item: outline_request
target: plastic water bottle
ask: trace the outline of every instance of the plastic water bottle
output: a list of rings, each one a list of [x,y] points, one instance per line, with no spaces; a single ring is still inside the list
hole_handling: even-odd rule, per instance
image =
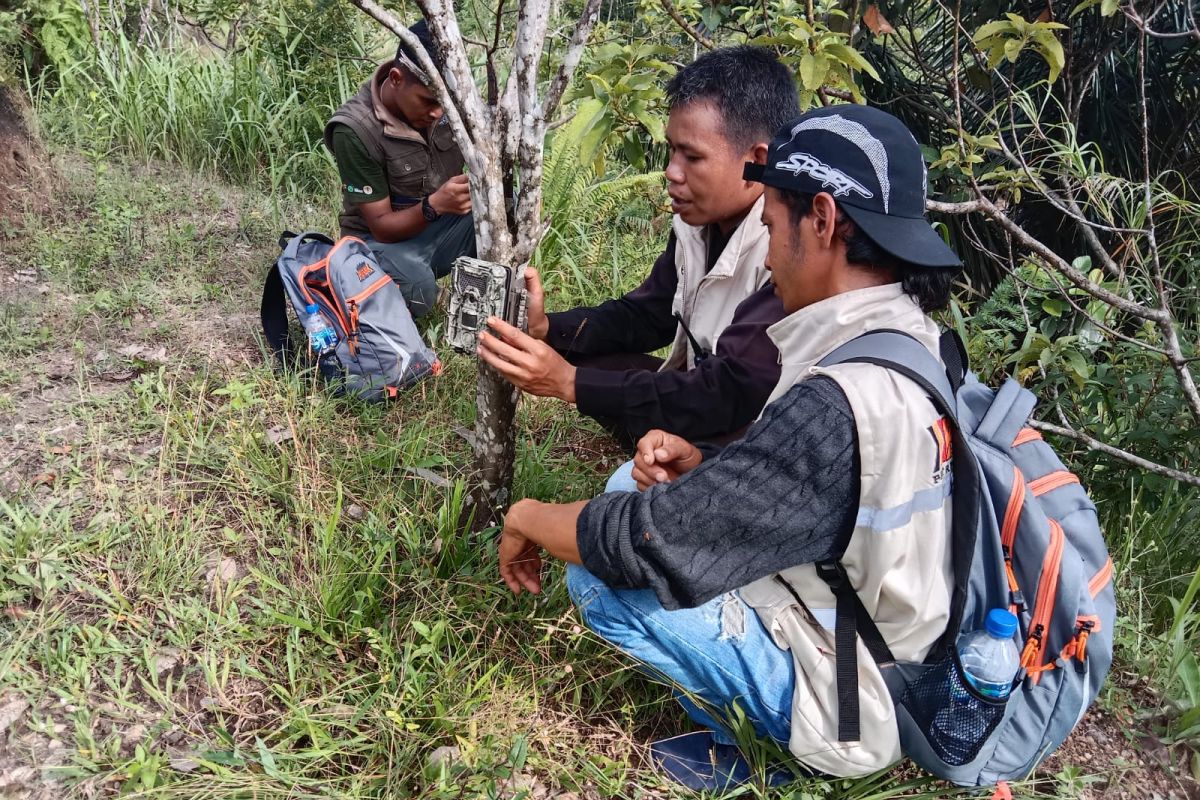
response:
[[[1012,638],[1017,629],[1017,618],[1004,608],[989,610],[983,630],[975,631],[961,637],[958,644],[958,653],[965,682],[980,695],[996,702],[990,703],[981,701],[966,688],[953,670],[949,673],[947,693],[934,700],[941,704],[931,721],[930,739],[938,755],[951,766],[960,766],[974,759],[980,747],[1004,713],[1004,701],[1008,696],[1020,665],[1020,655]]]
[[[989,611],[985,621],[985,629],[961,637],[958,647],[965,678],[980,694],[991,699],[1000,700],[1007,698],[1020,665],[1020,655],[1013,638],[1017,630],[1017,617],[1005,609],[997,608]]]
[[[315,304],[306,305],[306,317],[304,324],[312,351],[318,358],[332,351],[336,348],[338,341],[337,333],[319,312],[319,307]]]

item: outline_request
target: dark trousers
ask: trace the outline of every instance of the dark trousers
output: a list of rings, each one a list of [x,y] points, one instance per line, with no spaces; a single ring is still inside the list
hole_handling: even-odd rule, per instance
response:
[[[423,316],[435,307],[437,296],[437,280],[450,272],[455,259],[461,256],[474,256],[476,252],[472,215],[444,215],[428,225],[421,233],[410,239],[392,243],[380,243],[368,235],[362,237],[375,255],[384,271],[397,283],[414,319]]]

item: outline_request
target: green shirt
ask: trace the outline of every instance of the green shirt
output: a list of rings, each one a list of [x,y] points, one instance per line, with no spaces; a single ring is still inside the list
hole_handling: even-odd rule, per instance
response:
[[[389,197],[388,181],[384,166],[370,157],[364,145],[352,129],[345,124],[337,123],[333,128],[331,135],[333,146],[332,151],[338,170],[342,186],[343,196],[349,203],[359,204],[380,200]]]

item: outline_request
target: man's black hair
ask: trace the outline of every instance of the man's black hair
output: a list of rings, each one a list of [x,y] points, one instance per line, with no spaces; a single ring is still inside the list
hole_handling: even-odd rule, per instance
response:
[[[431,36],[426,21],[422,19],[410,27],[409,31],[416,36],[436,67],[439,73],[443,71],[444,61]],[[401,40],[398,46],[396,54],[396,61],[400,60],[402,56],[407,58],[414,64],[420,67],[421,63],[416,53]]]
[[[759,142],[768,142],[783,125],[799,115],[798,97],[792,76],[771,51],[760,47],[744,45],[707,52],[675,74],[665,88],[670,110],[700,101],[707,101],[714,104],[722,116],[727,142],[741,153]]]
[[[870,269],[890,271],[901,284],[903,291],[914,299],[926,313],[946,309],[949,305],[952,285],[960,270],[956,268],[933,268],[916,265],[898,258],[885,251],[838,208],[837,230],[847,247],[846,259],[849,263]],[[789,211],[789,222],[793,229],[798,227],[802,219],[811,213],[814,195],[776,189]]]

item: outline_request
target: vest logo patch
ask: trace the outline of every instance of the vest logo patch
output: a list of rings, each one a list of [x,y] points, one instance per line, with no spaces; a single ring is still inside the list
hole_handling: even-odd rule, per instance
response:
[[[364,281],[374,273],[374,268],[367,262],[363,262],[358,267],[356,273],[359,280]]]
[[[365,185],[361,187],[358,187],[348,183],[345,186],[345,191],[352,194],[373,195],[373,187],[369,185]]]
[[[934,482],[939,482],[948,474],[953,454],[952,438],[950,425],[947,419],[943,416],[927,429],[935,442],[937,450],[933,471]]]

